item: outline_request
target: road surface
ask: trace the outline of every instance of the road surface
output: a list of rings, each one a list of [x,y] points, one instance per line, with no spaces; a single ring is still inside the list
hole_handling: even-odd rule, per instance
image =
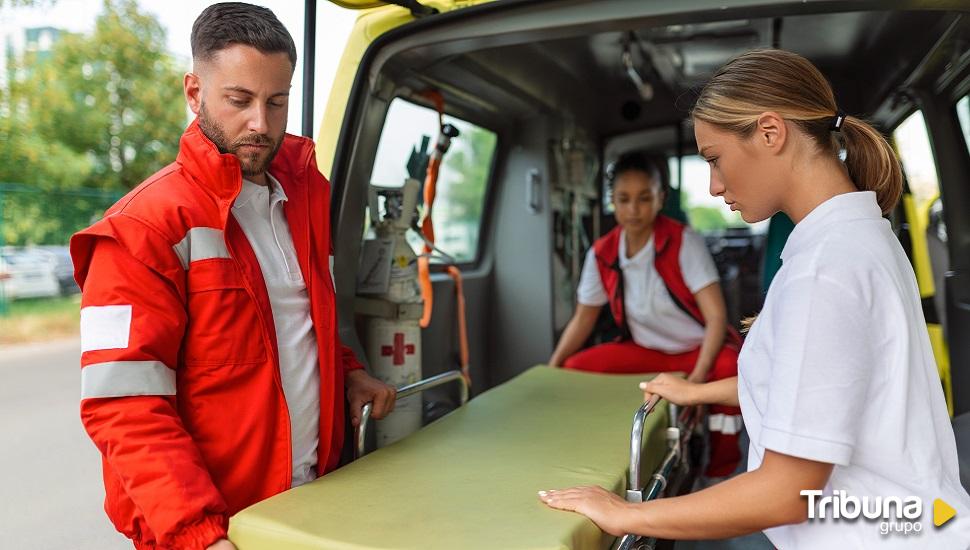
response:
[[[36,550],[120,550],[133,548],[127,539],[115,531],[103,510],[104,489],[101,481],[100,454],[82,429],[79,416],[80,374],[80,341],[75,339],[41,344],[0,346],[0,486],[0,549]]]

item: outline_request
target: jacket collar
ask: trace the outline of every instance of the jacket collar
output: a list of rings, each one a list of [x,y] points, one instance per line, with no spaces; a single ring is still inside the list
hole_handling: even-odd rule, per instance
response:
[[[181,165],[186,172],[218,202],[223,228],[232,205],[242,186],[242,175],[238,159],[233,154],[222,154],[211,140],[204,135],[196,117],[181,136],[177,163]],[[294,186],[299,185],[304,181],[314,150],[313,142],[307,138],[285,134],[283,143],[271,164],[269,170],[280,183],[284,194],[289,197],[297,196]]]

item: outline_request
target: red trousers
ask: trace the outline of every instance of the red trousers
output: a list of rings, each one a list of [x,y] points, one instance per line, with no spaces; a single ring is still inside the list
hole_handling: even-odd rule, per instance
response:
[[[631,340],[620,342],[606,343],[583,350],[565,360],[564,368],[593,372],[619,374],[640,374],[666,372],[679,372],[690,373],[700,352],[700,348],[680,354],[669,354],[640,346]],[[705,475],[712,477],[722,477],[732,474],[737,467],[741,457],[738,441],[738,434],[742,425],[740,408],[711,404],[708,408],[710,459]],[[709,380],[719,380],[737,375],[738,350],[725,344],[721,349],[708,376]]]

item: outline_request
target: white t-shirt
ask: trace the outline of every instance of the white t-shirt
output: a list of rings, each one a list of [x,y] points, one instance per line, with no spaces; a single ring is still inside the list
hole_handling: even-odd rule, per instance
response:
[[[631,258],[626,257],[625,231],[621,231],[619,242],[619,262],[624,279],[624,314],[633,339],[640,346],[672,354],[687,352],[701,345],[704,335],[704,328],[675,303],[654,265],[655,248],[652,235],[644,247]],[[679,262],[684,280],[693,294],[719,280],[718,271],[702,237],[685,227],[679,257]],[[601,280],[593,248],[587,253],[577,292],[578,303],[590,306],[602,306],[607,304],[609,299]]]
[[[750,436],[749,471],[761,465],[766,450],[835,465],[824,495],[843,490],[847,497],[869,497],[875,510],[874,497],[922,498],[921,533],[880,535],[880,521],[833,519],[830,507],[826,519],[766,530],[767,537],[779,548],[967,548],[970,543],[970,498],[960,485],[955,442],[926,328],[914,273],[887,220],[883,219],[873,191],[838,195],[817,207],[795,227],[782,253],[783,265],[772,282],[764,307],[747,337],[739,359],[739,396],[744,422]],[[957,509],[956,518],[939,530],[933,526],[933,501],[938,497]],[[890,522],[908,521],[896,517],[894,504]]]
[[[288,225],[283,212],[283,204],[287,199],[279,182],[267,173],[270,188],[245,180],[231,212],[242,228],[257,257],[269,296],[278,344],[281,379],[290,419],[292,446],[292,486],[295,487],[316,479],[317,451],[319,436],[320,390],[317,342],[310,314],[310,304]]]

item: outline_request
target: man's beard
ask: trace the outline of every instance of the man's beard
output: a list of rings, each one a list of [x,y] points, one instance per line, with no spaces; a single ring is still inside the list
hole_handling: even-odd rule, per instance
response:
[[[266,134],[253,134],[230,143],[222,126],[208,115],[203,101],[198,117],[199,121],[199,126],[205,136],[211,140],[222,154],[233,154],[239,161],[243,176],[250,177],[257,176],[266,172],[271,162],[275,157],[283,141],[282,136],[275,140]],[[247,153],[240,153],[239,149],[245,145],[258,145],[269,146],[268,153],[262,160],[260,150]]]

